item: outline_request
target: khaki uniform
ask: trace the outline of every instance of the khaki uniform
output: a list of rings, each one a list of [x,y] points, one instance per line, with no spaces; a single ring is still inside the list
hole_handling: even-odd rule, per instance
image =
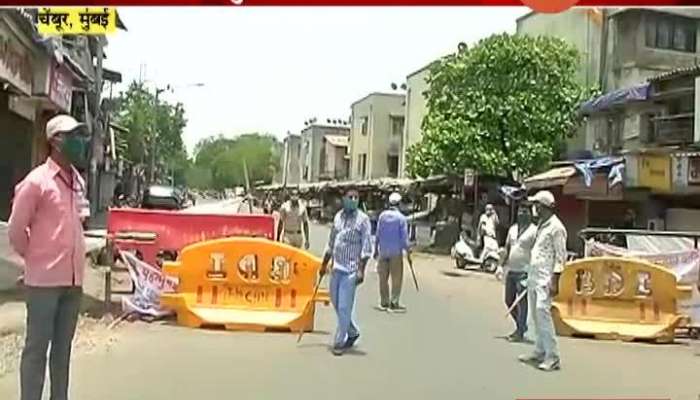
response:
[[[282,242],[298,248],[302,248],[304,244],[303,225],[304,222],[308,223],[308,214],[305,206],[300,201],[297,207],[292,206],[290,201],[286,201],[282,206],[280,210],[280,219],[279,223],[283,225]]]

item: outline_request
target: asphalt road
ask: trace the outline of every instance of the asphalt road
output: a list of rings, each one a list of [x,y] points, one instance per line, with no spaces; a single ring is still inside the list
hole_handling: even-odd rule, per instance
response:
[[[371,267],[367,282],[360,288],[356,311],[362,334],[357,350],[340,357],[331,356],[328,347],[335,322],[332,309],[321,306],[317,313],[316,332],[306,335],[299,346],[295,334],[233,332],[189,329],[168,325],[138,323],[123,326],[115,346],[88,354],[79,354],[74,359],[72,398],[80,400],[181,400],[220,398],[251,399],[448,399],[560,399],[665,398],[677,400],[697,400],[700,394],[698,375],[700,359],[687,344],[657,345],[561,338],[560,342],[564,369],[553,373],[545,373],[517,362],[517,355],[531,351],[531,344],[509,344],[501,337],[513,330],[510,321],[505,319],[501,285],[492,276],[469,272],[455,273],[448,259],[416,255],[416,268],[421,284],[421,293],[416,292],[407,273],[405,277],[404,298],[409,313],[397,315],[376,311],[377,287],[376,275]],[[8,376],[0,380],[0,399],[13,399],[17,391],[17,376]],[[312,227],[312,251],[320,253],[327,234],[324,227]]]

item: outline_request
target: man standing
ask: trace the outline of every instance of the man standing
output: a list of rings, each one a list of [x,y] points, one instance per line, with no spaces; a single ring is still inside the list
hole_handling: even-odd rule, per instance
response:
[[[525,291],[531,254],[531,250],[534,244],[536,229],[531,222],[531,212],[528,206],[522,203],[518,206],[517,221],[508,231],[505,248],[506,269],[505,288],[505,299],[506,305],[510,309],[518,296]],[[526,296],[511,310],[511,315],[516,325],[516,330],[507,338],[513,342],[522,342],[527,328],[528,302]]]
[[[384,311],[389,310],[395,312],[405,312],[406,308],[399,303],[403,278],[403,252],[406,251],[408,257],[410,257],[407,220],[399,209],[401,198],[400,193],[392,193],[389,197],[389,208],[381,213],[378,219],[376,231],[376,247],[374,257],[378,263],[377,267],[379,279],[380,303],[379,308]],[[389,295],[389,279],[391,275],[391,299]]]
[[[87,147],[85,138],[81,135],[82,125],[68,115],[60,115],[49,120],[46,126],[46,134],[50,149],[46,162],[33,170],[16,186],[12,212],[9,222],[9,239],[13,248],[24,260],[24,284],[26,288],[27,323],[25,340],[20,369],[21,400],[40,400],[42,396],[49,344],[50,348],[49,367],[51,387],[50,396],[51,400],[66,400],[68,392],[70,356],[82,295],[82,284],[85,260],[85,249],[80,214],[85,184],[75,167],[86,162]]]
[[[281,206],[280,211],[280,218],[277,231],[277,235],[278,239],[289,245],[299,248],[303,247],[308,250],[310,245],[309,240],[309,227],[308,214],[305,206],[299,201],[299,193],[297,189],[293,189],[290,194],[290,199]],[[302,234],[302,227],[303,229],[303,237]]]
[[[529,302],[533,307],[533,317],[536,333],[536,346],[533,354],[519,357],[520,361],[538,363],[539,370],[548,371],[560,369],[560,356],[551,313],[552,299],[558,292],[559,275],[562,271],[566,260],[566,252],[567,233],[565,227],[555,214],[555,200],[553,194],[548,191],[541,191],[528,199],[534,204],[534,210],[539,219],[539,223],[533,248],[531,254],[531,269],[528,279],[528,290]]]
[[[485,212],[480,217],[477,232],[479,236],[479,242],[482,248],[482,250],[480,258],[482,259],[488,251],[491,251],[498,248],[497,235],[497,231],[499,223],[499,219],[494,207],[491,203],[485,206]]]
[[[367,215],[358,209],[359,195],[355,189],[348,189],[343,198],[343,208],[335,215],[320,272],[323,276],[326,272],[329,261],[333,260],[329,289],[332,303],[337,314],[338,324],[332,349],[333,354],[339,356],[354,345],[360,335],[359,329],[353,319],[353,312],[355,300],[356,287],[364,281],[366,265],[371,255],[371,228],[370,221]]]

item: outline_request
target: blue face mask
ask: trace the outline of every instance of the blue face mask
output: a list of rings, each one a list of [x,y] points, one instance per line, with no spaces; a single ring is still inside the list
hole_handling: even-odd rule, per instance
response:
[[[343,197],[343,209],[347,212],[351,212],[357,210],[358,206],[358,202],[357,200],[345,197],[344,199]]]

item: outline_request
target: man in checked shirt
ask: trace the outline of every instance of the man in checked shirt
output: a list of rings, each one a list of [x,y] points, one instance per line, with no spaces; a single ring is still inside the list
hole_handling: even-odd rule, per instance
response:
[[[530,271],[528,278],[528,302],[531,308],[536,332],[536,344],[534,354],[519,356],[520,361],[528,363],[536,363],[539,370],[551,371],[560,369],[560,356],[551,311],[553,297],[558,293],[559,276],[563,269],[566,259],[567,251],[566,247],[567,237],[566,229],[555,213],[555,199],[552,193],[548,191],[540,191],[528,200],[533,203],[535,214],[539,220],[535,241],[531,252]]]
[[[332,303],[337,314],[338,324],[333,344],[332,351],[334,355],[339,356],[352,347],[358,339],[360,335],[359,329],[353,319],[353,312],[355,300],[356,288],[364,281],[366,265],[372,253],[370,220],[367,215],[358,209],[359,195],[356,189],[348,189],[343,198],[343,208],[335,216],[320,272],[322,276],[326,273],[329,261],[333,260],[329,289]]]

